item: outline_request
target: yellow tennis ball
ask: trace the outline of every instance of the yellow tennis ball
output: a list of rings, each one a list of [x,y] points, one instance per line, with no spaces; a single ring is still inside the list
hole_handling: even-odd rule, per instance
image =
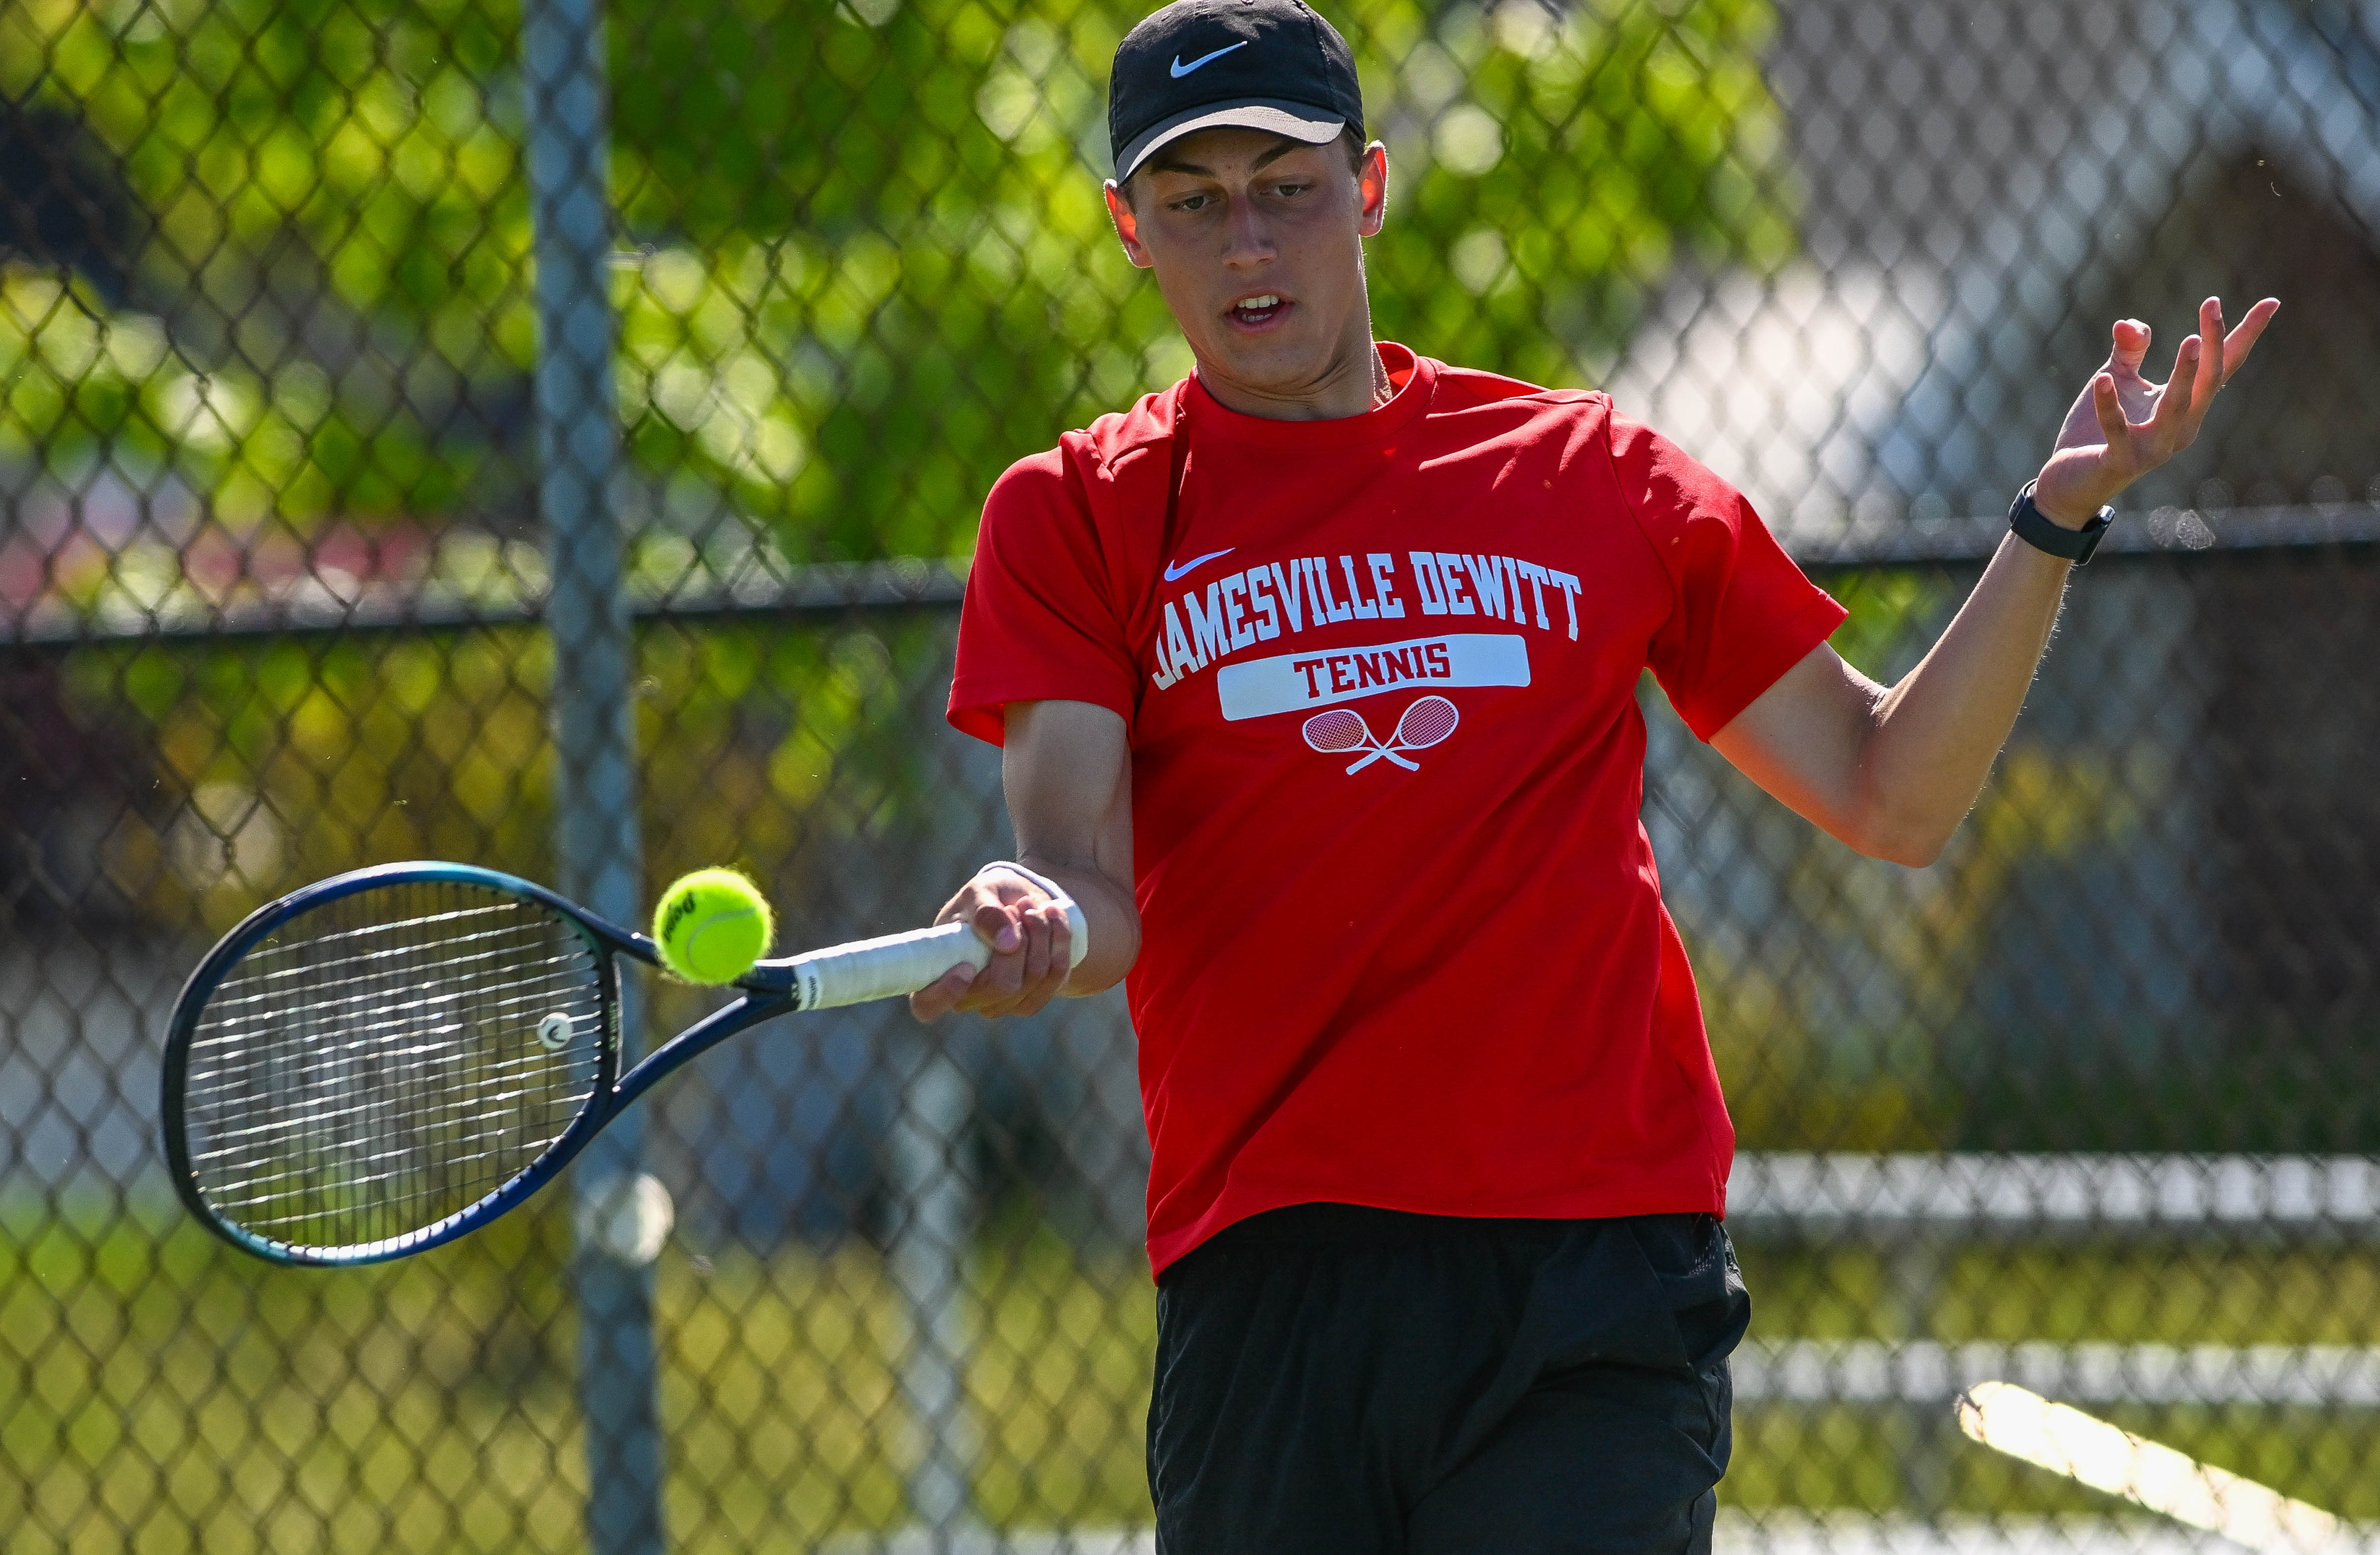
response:
[[[736,870],[714,867],[687,873],[667,887],[656,906],[652,932],[665,968],[688,982],[707,986],[726,985],[744,976],[769,949],[773,938],[773,920],[767,902],[757,884]]]

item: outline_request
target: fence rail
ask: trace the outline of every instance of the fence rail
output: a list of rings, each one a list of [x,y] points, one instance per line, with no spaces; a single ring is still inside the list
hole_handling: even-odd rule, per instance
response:
[[[445,628],[535,623],[545,617],[545,588],[533,578],[507,577],[493,588],[457,581],[391,582],[335,575],[291,577],[228,598],[210,598],[188,579],[176,579],[163,597],[113,596],[81,607],[58,600],[40,602],[0,623],[0,646],[50,646],[143,638],[235,638],[292,633]],[[967,568],[963,559],[898,558],[866,563],[785,564],[772,547],[745,540],[703,553],[688,547],[676,568],[628,579],[627,608],[638,618],[830,614],[894,606],[954,604],[963,597]],[[2359,546],[2380,543],[2380,504],[2216,511],[2165,509],[2116,523],[2099,546],[2107,557]],[[2008,531],[2002,516],[1900,524],[1799,541],[1795,557],[1806,567],[1830,569],[1971,563],[1988,559]]]
[[[2380,1157],[1932,1154],[1831,1155],[1785,1152],[1740,1155],[1729,1186],[1729,1222],[1739,1237],[1852,1233],[1873,1242],[1910,1236],[1942,1237],[2325,1236],[2363,1240],[2380,1237]]]
[[[1755,1341],[1737,1355],[1733,1379],[1737,1399],[1753,1403],[1902,1403],[1927,1406],[1945,1414],[1960,1391],[1981,1381],[2010,1381],[2058,1400],[2085,1404],[2264,1406],[2327,1409],[2380,1407],[2380,1346],[2198,1345],[2023,1342],[2020,1343],[1799,1340]]]
[[[113,598],[88,611],[59,606],[28,611],[14,621],[0,646],[58,647],[83,643],[179,638],[230,638],[297,634],[443,629],[540,624],[545,618],[548,600],[542,588],[471,589],[467,586],[355,580],[343,576],[334,580],[307,576],[227,601],[208,600],[192,589],[146,601]],[[634,618],[794,617],[902,606],[955,604],[964,594],[965,572],[960,562],[912,559],[788,566],[748,546],[695,577],[629,584],[625,604]]]

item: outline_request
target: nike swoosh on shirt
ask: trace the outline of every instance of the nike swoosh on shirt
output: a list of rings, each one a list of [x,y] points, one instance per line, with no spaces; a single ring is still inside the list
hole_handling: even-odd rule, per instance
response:
[[[1230,553],[1234,547],[1206,553],[1178,565],[1169,565],[1164,571],[1164,578],[1170,584],[1205,563]]]
[[[1216,58],[1248,45],[1254,40],[1244,40],[1201,56],[1185,66],[1176,55],[1170,66],[1171,76],[1177,79],[1187,76]]]

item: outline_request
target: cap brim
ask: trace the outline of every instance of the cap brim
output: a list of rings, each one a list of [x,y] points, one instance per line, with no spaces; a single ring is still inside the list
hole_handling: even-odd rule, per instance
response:
[[[1151,154],[1176,140],[1207,128],[1224,127],[1246,128],[1272,132],[1310,144],[1325,144],[1338,138],[1345,129],[1347,121],[1307,104],[1274,100],[1252,100],[1235,103],[1203,105],[1154,127],[1127,146],[1117,160],[1116,180],[1128,179]]]

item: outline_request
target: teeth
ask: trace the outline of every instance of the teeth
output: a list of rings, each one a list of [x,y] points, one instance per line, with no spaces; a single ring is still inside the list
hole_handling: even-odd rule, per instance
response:
[[[1262,310],[1277,306],[1281,299],[1275,295],[1268,294],[1263,296],[1241,300],[1235,306],[1237,310],[1251,311]]]

